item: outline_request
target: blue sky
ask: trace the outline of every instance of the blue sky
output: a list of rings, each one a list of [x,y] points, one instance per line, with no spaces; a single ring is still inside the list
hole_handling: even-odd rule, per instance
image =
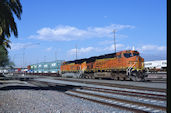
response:
[[[18,38],[11,36],[11,44],[12,48],[9,53],[12,61],[14,61],[17,67],[30,64],[47,61],[52,61],[56,59],[61,60],[74,60],[76,57],[76,45],[78,53],[77,56],[79,58],[83,58],[110,53],[114,52],[113,39],[113,29],[117,30],[115,35],[116,41],[117,51],[134,48],[139,51],[142,57],[146,60],[153,60],[166,59],[166,47],[167,49],[166,40],[166,0],[26,0],[21,0],[23,11],[21,20],[16,20],[19,34]],[[24,57],[24,63],[23,60],[23,55]]]

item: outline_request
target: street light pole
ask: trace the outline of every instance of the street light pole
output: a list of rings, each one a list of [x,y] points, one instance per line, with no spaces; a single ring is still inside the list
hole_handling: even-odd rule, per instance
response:
[[[116,45],[115,38],[115,34],[116,30],[115,29],[113,30],[114,36],[114,51],[116,54]]]
[[[34,44],[30,44],[23,46],[23,69],[25,65],[26,60],[25,62],[25,51],[26,47],[34,45],[40,45],[40,43],[32,43]]]
[[[24,58],[26,46],[25,48],[24,46],[23,51],[23,69],[25,65],[25,59]]]

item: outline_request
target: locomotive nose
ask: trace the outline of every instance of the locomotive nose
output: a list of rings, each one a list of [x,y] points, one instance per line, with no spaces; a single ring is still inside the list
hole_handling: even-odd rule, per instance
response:
[[[139,56],[137,56],[138,68],[141,69],[144,67],[143,61],[145,60],[141,57]]]

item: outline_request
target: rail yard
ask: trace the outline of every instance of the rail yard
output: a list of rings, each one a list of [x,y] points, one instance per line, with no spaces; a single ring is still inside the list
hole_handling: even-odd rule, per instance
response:
[[[166,85],[166,71],[156,72],[158,71],[150,71],[144,68],[144,59],[140,55],[138,51],[132,50],[119,51],[120,52],[90,57],[91,58],[78,59],[71,61],[67,61],[59,60],[52,62],[48,62],[35,64],[27,66],[27,71],[21,73],[21,69],[16,72],[6,73],[1,73],[0,82],[0,112],[31,112],[35,113],[40,112],[74,113],[77,112],[90,113],[94,112],[101,113],[121,112],[150,113],[166,113],[167,104]]]
[[[169,97],[169,80],[170,76],[168,70],[168,59],[169,57],[167,45],[169,45],[166,39],[169,36],[167,30],[167,20],[169,20],[169,0],[87,0],[34,0],[0,0],[0,113],[171,113]]]
[[[111,80],[101,79],[102,80],[96,79],[83,79],[56,77],[52,76],[34,75],[29,75],[17,74],[15,75],[5,75],[5,77],[1,77],[0,80],[1,87],[0,88],[0,106],[1,104],[0,112],[35,112],[33,113],[42,112],[58,112],[56,113],[81,112],[85,113],[94,112],[100,113],[102,112],[106,113],[119,112],[126,112],[145,113],[149,112],[154,113],[165,113],[167,105],[166,94],[166,80],[160,81],[146,81],[144,82],[126,81]]]
[[[99,78],[110,78],[116,80],[124,80],[141,81],[145,81],[145,79],[148,75],[147,76],[147,71],[144,67],[144,58],[141,57],[138,51],[132,50],[125,50],[119,52],[90,57],[91,58],[78,59],[71,61],[57,61],[53,63],[48,64],[50,63],[44,64],[42,65],[41,63],[37,65],[28,66],[28,70],[30,73],[28,74],[35,74],[40,75],[44,74],[48,75],[48,74],[52,75],[53,74],[64,77],[83,78],[92,78],[90,79]]]
[[[78,59],[71,61],[67,61],[59,60],[52,62],[48,62],[29,65],[26,72],[17,72],[5,73],[1,74],[0,83],[0,112],[45,112],[70,113],[81,112],[85,113],[90,112],[90,113],[95,112],[100,113],[104,112],[109,113],[114,112],[119,113],[117,112],[154,113],[166,113],[167,104],[166,85],[166,71],[162,69],[160,72],[156,71],[150,71],[145,68],[144,67],[144,59],[140,55],[138,51],[132,50],[126,50],[115,53],[107,54],[102,55],[90,57],[91,58]]]

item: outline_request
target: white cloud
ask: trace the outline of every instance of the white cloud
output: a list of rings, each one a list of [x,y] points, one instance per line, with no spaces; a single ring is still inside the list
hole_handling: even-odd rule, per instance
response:
[[[114,50],[114,45],[110,45],[112,46],[109,46],[105,48],[100,48],[90,47],[77,49],[77,54],[83,54],[93,52],[105,52],[103,51],[113,52]],[[122,44],[116,44],[117,51],[119,51],[123,49],[124,49],[124,45]],[[76,54],[76,49],[72,49],[68,51],[68,54],[72,55]]]
[[[160,51],[158,52],[162,51],[166,51],[166,47],[164,46],[150,45],[144,45],[139,48],[135,48],[134,46],[130,47],[131,46],[126,46],[123,44],[116,44],[116,50],[118,51],[127,50],[129,50],[127,49],[132,50],[134,47],[136,51],[137,50],[141,52],[145,52],[148,51],[153,52]],[[77,49],[77,53],[79,54],[93,52],[101,52],[105,51],[112,52],[114,51],[114,44],[113,44],[105,48],[90,47]],[[76,49],[72,49],[67,52],[70,54],[74,54],[76,53]]]
[[[107,18],[109,16],[104,16],[104,18]]]
[[[77,40],[89,38],[95,38],[108,37],[112,37],[113,35],[112,31],[114,30],[112,29],[116,29],[116,31],[118,31],[124,29],[131,29],[136,27],[129,25],[112,24],[111,25],[103,27],[89,27],[85,29],[81,29],[71,26],[58,26],[55,28],[50,28],[46,27],[39,30],[38,30],[36,35],[33,35],[28,38],[32,38],[42,40],[59,41],[64,41]],[[118,35],[121,36],[122,38],[122,35]]]
[[[113,43],[113,41],[111,40],[105,40],[98,43],[100,45],[108,45]]]
[[[44,50],[46,51],[51,51],[52,49],[52,47],[49,47]]]
[[[95,51],[97,49],[93,47],[86,47],[88,48],[83,48],[77,49],[77,53],[80,54],[89,53],[87,52]],[[76,54],[76,49],[72,49],[67,52],[72,55],[75,54]]]
[[[105,48],[95,47],[88,47],[77,49],[77,55],[78,55],[83,58],[85,58],[85,56],[89,57],[93,55],[91,54],[98,53],[100,56],[100,54],[109,53],[113,53],[114,51],[114,44],[111,45]],[[141,54],[154,54],[160,56],[162,56],[160,55],[166,52],[166,48],[165,46],[149,45],[144,45],[138,48],[135,48],[136,51],[137,49],[140,53]],[[116,44],[116,51],[118,52],[124,50],[133,50],[131,49],[135,46],[130,46],[122,44]],[[72,55],[76,55],[76,49],[72,49],[68,51],[68,55],[71,57]]]
[[[144,45],[141,47],[137,49],[140,51],[154,51],[152,52],[157,51],[166,51],[166,47],[165,46],[151,45]]]
[[[12,52],[14,50],[18,50],[26,48],[32,48],[36,46],[37,45],[39,44],[37,43],[33,43],[30,42],[26,43],[13,43],[12,42],[11,47]]]
[[[125,46],[122,44],[116,44],[116,51],[124,49]],[[114,51],[114,44],[108,47],[104,48],[104,51]]]

